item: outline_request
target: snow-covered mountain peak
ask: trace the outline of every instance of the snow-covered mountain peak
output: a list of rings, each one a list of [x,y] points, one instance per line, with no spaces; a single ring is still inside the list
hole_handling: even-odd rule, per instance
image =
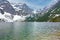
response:
[[[16,11],[17,11],[18,15],[27,15],[32,13],[33,9],[30,8],[27,4],[23,3],[11,3],[11,4]]]

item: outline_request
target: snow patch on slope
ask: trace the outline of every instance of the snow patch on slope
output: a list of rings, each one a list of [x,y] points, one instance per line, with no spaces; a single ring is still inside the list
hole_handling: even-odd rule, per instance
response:
[[[24,21],[25,19],[25,17],[24,16],[14,15],[13,21]]]
[[[11,15],[10,13],[4,12],[4,14],[1,14],[0,12],[0,18],[1,20],[0,21],[3,20],[6,22],[16,22],[17,20],[17,22],[21,21],[19,22],[26,20],[26,16],[22,16],[16,15]]]

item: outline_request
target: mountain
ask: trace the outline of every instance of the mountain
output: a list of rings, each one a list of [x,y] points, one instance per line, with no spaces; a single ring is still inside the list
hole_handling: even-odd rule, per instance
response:
[[[26,19],[27,16],[24,15],[32,14],[32,11],[34,10],[28,7],[25,3],[14,4],[13,5],[9,3],[7,0],[0,0],[0,21],[4,21],[4,22],[24,21]],[[21,17],[20,15],[22,15]],[[13,6],[14,5],[14,6]]]
[[[52,22],[56,22],[59,21],[60,18],[58,20],[58,16],[59,18],[60,16],[60,0],[56,0],[58,1],[53,5],[51,5],[51,6],[47,12],[43,14],[45,15],[42,17],[43,21],[48,21],[48,20]]]
[[[25,3],[12,3],[12,5],[18,14],[19,15],[25,15],[32,14],[33,9],[29,8]]]
[[[60,21],[60,0],[58,0],[58,1],[52,8],[51,6],[50,13],[50,19],[51,17],[50,21],[57,22],[55,21],[60,22],[59,19]]]
[[[60,1],[58,0],[58,2],[51,7],[48,11],[48,13],[53,14],[60,14]]]
[[[0,6],[3,10],[3,11],[13,14],[15,14],[15,10],[7,0],[0,0]]]
[[[27,21],[31,21],[44,22],[60,22],[60,0],[57,1],[57,0],[56,1],[56,3],[52,3],[52,5],[49,5],[42,10],[41,13],[42,15],[43,13],[43,16],[35,17],[32,18],[32,17],[27,18]],[[36,15],[35,14],[35,16],[36,16]],[[37,19],[36,20],[36,18],[37,18]]]
[[[52,2],[45,7],[43,8],[42,13],[45,13],[49,11],[49,10],[53,10],[55,7],[55,6],[60,0],[53,0]]]

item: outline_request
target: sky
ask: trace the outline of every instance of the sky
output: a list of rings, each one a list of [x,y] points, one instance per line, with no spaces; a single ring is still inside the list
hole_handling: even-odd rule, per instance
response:
[[[54,0],[7,0],[11,2],[9,3],[26,3],[30,8],[37,9],[42,9],[43,8],[52,2]]]

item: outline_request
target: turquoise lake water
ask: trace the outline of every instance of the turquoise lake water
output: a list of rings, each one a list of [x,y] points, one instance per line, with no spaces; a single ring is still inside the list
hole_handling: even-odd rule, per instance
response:
[[[44,36],[42,37],[47,37],[48,35],[53,34],[56,32],[60,32],[60,23],[58,22],[54,23],[56,22],[52,23],[54,22],[19,22],[9,23],[5,23],[1,22],[0,25],[0,40],[37,40],[38,37],[38,40],[44,39],[40,37]],[[47,39],[46,38],[46,40],[47,40]]]

